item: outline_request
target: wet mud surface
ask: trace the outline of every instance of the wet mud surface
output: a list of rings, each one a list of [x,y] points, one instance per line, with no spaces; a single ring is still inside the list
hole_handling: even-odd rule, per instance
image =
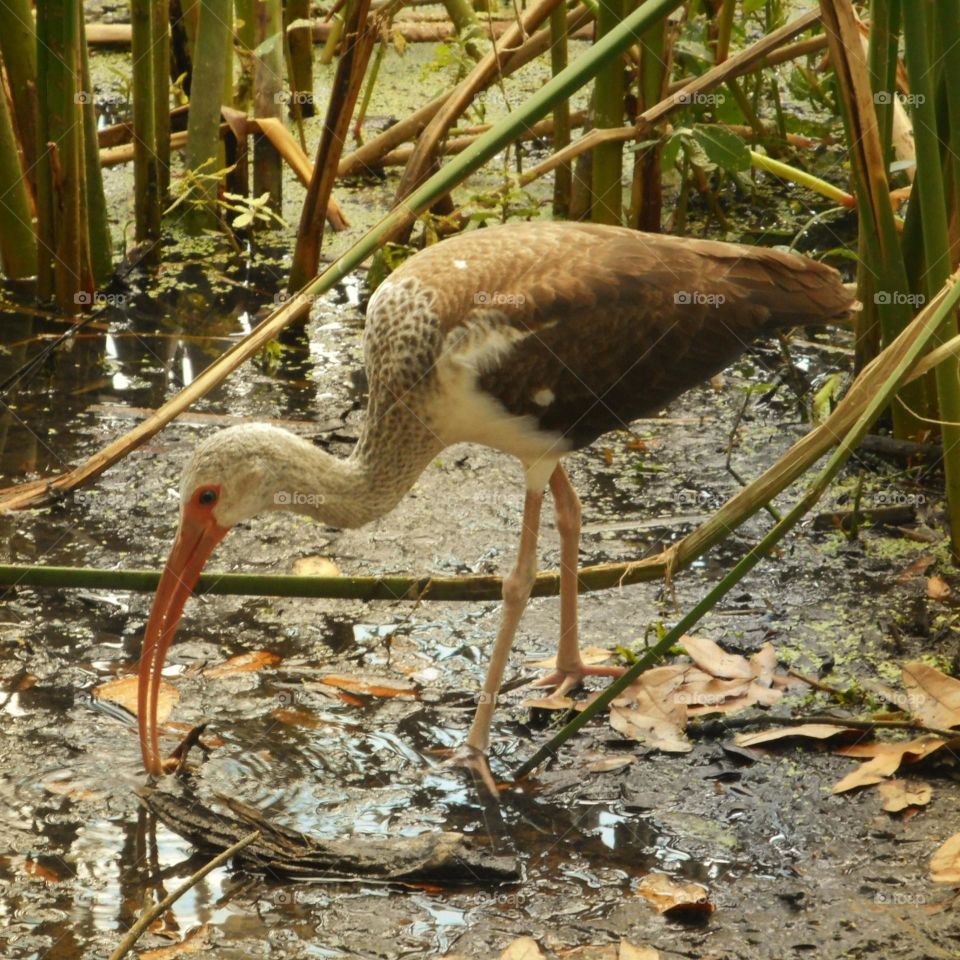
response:
[[[515,938],[531,934],[549,954],[621,941],[655,947],[663,958],[945,958],[960,955],[960,935],[949,891],[926,880],[929,855],[960,826],[958,766],[946,749],[915,774],[934,785],[931,805],[909,819],[884,814],[875,790],[836,796],[829,791],[854,761],[795,745],[751,756],[728,748],[733,735],[699,740],[689,754],[669,757],[627,741],[598,719],[526,784],[504,791],[499,808],[482,801],[471,783],[443,762],[467,732],[498,620],[497,603],[382,603],[215,597],[191,600],[164,676],[180,691],[164,746],[204,720],[212,751],[195,773],[197,796],[235,796],[277,822],[320,838],[411,836],[451,829],[518,860],[523,879],[510,884],[311,884],[218,869],[187,893],[140,942],[138,951],[169,946],[191,934],[190,955],[216,958],[495,957]],[[207,858],[144,810],[135,793],[144,783],[133,716],[92,696],[96,686],[134,672],[151,597],[136,593],[9,589],[0,596],[0,951],[9,960],[72,960],[107,956],[145,905],[165,895]],[[824,676],[837,688],[872,679],[895,684],[902,661],[923,657],[949,670],[959,657],[953,607],[928,599],[923,577],[897,577],[924,554],[947,579],[936,479],[861,455],[829,497],[847,507],[862,469],[866,502],[908,501],[939,538],[926,544],[883,529],[864,529],[856,540],[805,525],[704,621],[699,632],[744,655],[772,641],[784,666]],[[314,305],[307,345],[288,347],[249,365],[89,488],[46,510],[0,519],[2,562],[159,568],[175,531],[180,468],[198,438],[237,419],[275,420],[344,455],[357,435],[365,397],[360,365],[363,284],[358,276]],[[94,452],[196,375],[272,301],[288,261],[252,270],[192,249],[150,283],[131,276],[121,304],[12,395],[0,418],[0,486],[55,471]],[[766,348],[729,370],[722,385],[694,390],[658,418],[605,438],[568,462],[584,504],[583,563],[626,560],[653,553],[690,531],[739,486],[724,464],[732,432],[732,465],[752,479],[807,429],[790,388],[762,389],[788,371],[776,348]],[[262,517],[233,532],[216,551],[211,570],[290,572],[298,558],[328,556],[346,573],[501,573],[513,560],[522,496],[521,468],[492,451],[462,446],[445,451],[391,515],[359,531],[329,531],[295,516]],[[761,513],[666,587],[649,584],[585,595],[580,603],[584,645],[634,648],[701,597],[769,525]],[[492,769],[504,781],[559,720],[522,706],[533,661],[553,654],[558,632],[557,600],[533,600],[520,630],[493,729]],[[696,925],[665,919],[636,890],[651,871],[706,885],[716,911]],[[11,312],[4,315],[3,377],[62,323]],[[810,391],[850,359],[827,350],[793,346],[793,367]],[[333,253],[364,228],[363,205],[382,210],[396,181],[346,191],[354,231],[331,242]],[[320,680],[329,674],[415,687],[416,697],[347,696]],[[280,659],[259,670],[216,677],[204,671],[236,655],[261,649]],[[838,709],[824,695],[799,693],[775,709],[784,716]],[[559,543],[546,510],[541,565],[556,567]],[[127,181],[111,170],[106,182],[122,224]],[[600,757],[631,756],[633,762],[612,772],[590,772]],[[296,223],[298,194],[290,193],[288,219]]]

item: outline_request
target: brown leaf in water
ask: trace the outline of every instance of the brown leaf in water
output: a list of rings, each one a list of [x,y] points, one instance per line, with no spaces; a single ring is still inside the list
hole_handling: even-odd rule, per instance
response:
[[[948,583],[941,576],[933,576],[927,580],[927,594],[928,598],[938,601],[945,601],[951,597],[952,591]]]
[[[104,792],[95,790],[68,779],[52,779],[43,782],[43,787],[52,793],[80,800],[100,800],[106,795]]]
[[[924,806],[929,803],[932,796],[932,789],[929,784],[908,781],[904,779],[895,779],[882,783],[878,789],[883,800],[882,806],[885,811],[893,813],[902,811],[906,808]]]
[[[24,873],[33,878],[42,880],[48,883],[54,883],[61,882],[65,877],[61,875],[54,870],[36,861],[29,859],[25,859],[22,864],[22,868]]]
[[[896,582],[900,584],[906,583],[914,577],[923,575],[926,571],[935,561],[934,556],[925,555],[921,555],[907,566],[896,578]]]
[[[272,711],[271,716],[284,725],[314,728],[321,726],[321,720],[313,711],[290,707],[281,707]]]
[[[947,840],[934,854],[930,862],[930,879],[935,882],[954,884],[960,883],[960,833],[957,833]]]
[[[674,694],[682,684],[687,670],[683,665],[670,665],[646,671],[613,702],[610,713],[610,725],[624,736],[667,752],[689,753],[693,746],[682,733],[686,725],[687,706],[673,699]]]
[[[866,763],[862,764],[834,785],[832,792],[836,794],[860,787],[873,785],[886,779],[898,770],[901,765],[917,762],[949,743],[958,742],[928,735],[911,741],[890,742],[886,741],[875,741],[838,747],[834,752],[844,756],[870,758]]]
[[[246,672],[252,672],[281,663],[282,657],[275,653],[264,650],[258,650],[234,656],[222,663],[211,667],[203,671],[204,675],[209,678],[218,678]]]
[[[140,960],[175,960],[179,957],[197,953],[208,946],[209,925],[205,924],[194,929],[180,942],[169,946],[149,950],[139,955]]]
[[[550,696],[526,699],[522,703],[523,707],[532,709],[555,710],[561,710],[566,711],[574,709],[576,705],[572,698],[565,696],[560,697]]]
[[[138,676],[129,676],[109,681],[96,687],[92,692],[93,696],[97,698],[119,704],[136,716],[137,710]],[[157,704],[157,723],[162,724],[169,716],[174,706],[179,700],[179,694],[175,686],[165,681],[161,681]]]
[[[585,770],[589,773],[600,773],[613,772],[633,763],[636,759],[635,755],[625,754],[614,754],[610,755],[588,755],[582,758],[585,763]]]
[[[751,678],[755,675],[750,663],[742,656],[728,653],[713,641],[707,638],[684,635],[679,643],[691,658],[701,669],[714,676],[728,679]]]
[[[614,655],[614,651],[594,646],[588,646],[581,649],[581,656],[585,665],[594,665],[607,661]],[[528,666],[550,669],[556,669],[556,656],[537,661],[528,661]]]
[[[500,955],[500,960],[545,960],[545,955],[537,943],[532,937],[525,936],[512,941]]]
[[[948,676],[940,671],[919,661],[912,661],[902,666],[902,680],[909,696],[909,712],[929,726],[944,728],[951,728],[960,724],[960,681]]]
[[[400,686],[387,682],[375,681],[336,675],[328,675],[320,678],[319,682],[343,691],[386,699],[404,697],[413,699],[417,698],[417,688],[412,686]]]
[[[695,883],[680,884],[667,875],[659,874],[649,874],[640,880],[637,893],[653,904],[659,913],[674,915],[681,913],[712,913],[716,907],[710,902],[707,888]]]
[[[309,556],[296,559],[293,565],[293,574],[300,576],[325,577],[341,577],[341,572],[335,562],[328,558],[320,556]]]
[[[797,737],[821,740],[826,740],[834,736],[845,734],[849,735],[861,732],[838,724],[811,723],[789,726],[751,733],[740,734],[734,740],[739,746],[751,747]]]

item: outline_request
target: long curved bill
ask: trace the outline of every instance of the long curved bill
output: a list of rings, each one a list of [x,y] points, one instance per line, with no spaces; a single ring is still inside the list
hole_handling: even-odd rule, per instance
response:
[[[186,602],[193,591],[206,560],[229,530],[216,524],[210,512],[189,504],[183,510],[177,536],[158,586],[144,637],[138,677],[138,718],[140,743],[144,764],[150,775],[159,776],[163,773],[158,740],[157,711],[162,669]]]

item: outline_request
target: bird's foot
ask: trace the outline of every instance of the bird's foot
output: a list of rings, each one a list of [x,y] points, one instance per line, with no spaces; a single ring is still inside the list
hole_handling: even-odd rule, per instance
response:
[[[610,665],[589,665],[581,662],[570,669],[564,669],[558,668],[549,674],[532,683],[533,687],[554,687],[553,697],[562,697],[580,685],[586,676],[602,676],[614,678],[622,676],[627,668]]]
[[[468,771],[479,788],[481,786],[494,798],[499,798],[499,788],[491,772],[485,751],[464,742],[456,750],[445,763]]]

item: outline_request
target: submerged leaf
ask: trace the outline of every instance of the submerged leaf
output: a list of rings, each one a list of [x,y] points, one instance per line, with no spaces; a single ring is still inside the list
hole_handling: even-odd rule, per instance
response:
[[[683,912],[712,913],[715,909],[709,898],[708,889],[696,883],[682,884],[678,883],[669,876],[661,874],[649,874],[641,879],[637,891],[638,895],[642,896],[654,905],[660,914],[675,914]]]
[[[418,693],[417,688],[412,686],[401,686],[388,682],[375,681],[343,676],[328,675],[320,678],[321,683],[344,691],[387,699],[401,697],[416,698]]]
[[[281,663],[282,657],[270,651],[260,650],[237,655],[222,663],[204,670],[204,676],[211,678],[216,678],[233,675],[237,673],[252,672]]]
[[[137,714],[138,686],[138,676],[131,676],[110,681],[95,688],[92,692],[94,697],[121,705],[133,714]],[[157,723],[162,724],[169,716],[173,707],[179,700],[179,694],[175,686],[165,681],[161,681],[157,704]]]

